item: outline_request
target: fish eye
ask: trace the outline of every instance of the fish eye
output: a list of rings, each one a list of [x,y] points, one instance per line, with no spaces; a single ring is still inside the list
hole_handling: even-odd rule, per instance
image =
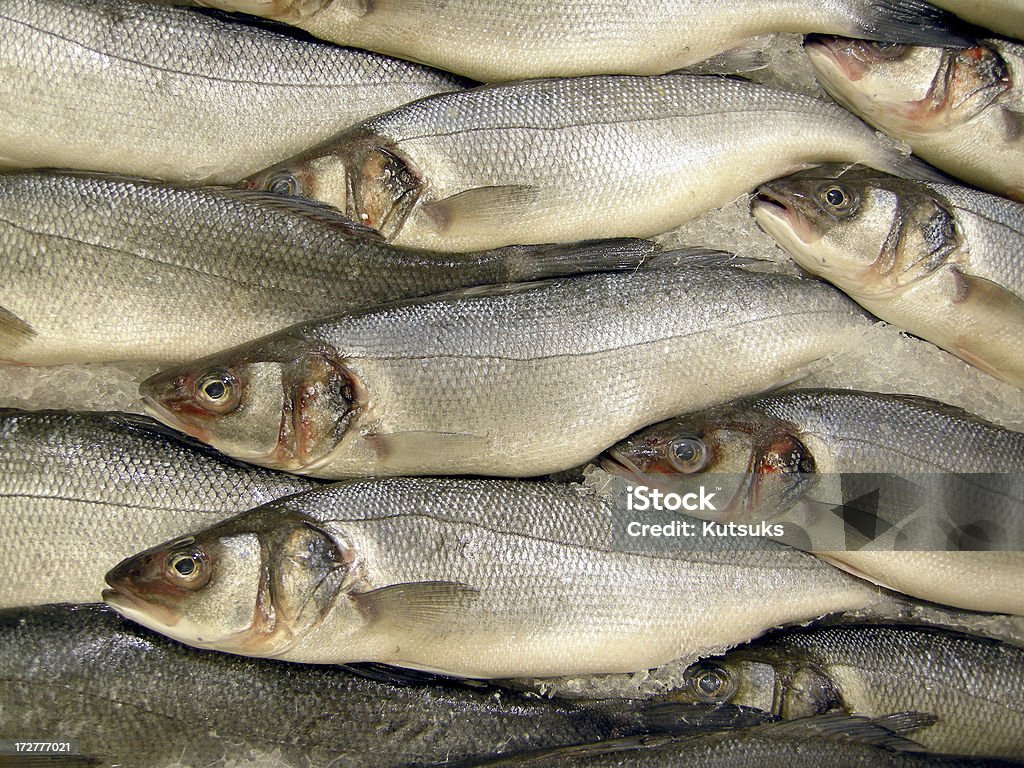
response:
[[[833,184],[822,189],[819,194],[821,199],[829,213],[840,216],[847,216],[853,213],[856,206],[856,201],[854,197],[844,186]]]
[[[202,406],[216,413],[227,413],[235,409],[239,402],[239,388],[234,376],[228,371],[221,369],[217,369],[209,372],[198,378],[195,385],[195,392],[196,398]]]
[[[701,470],[705,465],[707,457],[707,451],[703,442],[696,438],[681,438],[670,442],[668,453],[670,462],[675,469],[684,473],[692,473]]]
[[[285,172],[279,172],[268,179],[266,187],[270,193],[288,196],[294,196],[298,194],[299,186],[297,178],[292,174]]]
[[[208,561],[204,553],[198,549],[175,550],[166,557],[164,571],[166,578],[174,584],[191,589],[198,589],[208,583],[210,572]]]
[[[727,701],[736,691],[736,686],[727,670],[717,665],[701,664],[693,668],[688,676],[688,682],[692,693],[702,702],[711,703]]]

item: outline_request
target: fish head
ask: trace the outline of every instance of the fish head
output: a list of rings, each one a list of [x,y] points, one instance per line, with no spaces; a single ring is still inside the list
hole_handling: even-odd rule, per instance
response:
[[[153,417],[233,457],[263,466],[301,473],[310,472],[338,447],[361,406],[362,391],[352,370],[328,347],[306,342],[285,332],[189,363],[162,370],[141,383],[140,390],[144,405]]]
[[[907,137],[924,136],[948,130],[973,118],[1011,88],[1010,74],[1004,58],[994,49],[983,44],[968,48],[950,49],[933,47],[900,45],[826,36],[810,36],[805,43],[805,50],[823,87],[839,102],[877,126]]]
[[[801,267],[839,286],[854,298],[879,297],[899,291],[945,265],[963,246],[953,210],[932,188],[920,182],[894,177],[867,168],[827,165],[766,183],[757,189],[751,210],[760,227],[775,239]]]
[[[272,504],[237,516],[204,531],[158,545],[121,562],[105,576],[110,589],[103,591],[104,600],[123,615],[156,631],[193,646],[253,656],[278,656],[292,646],[297,638],[321,622],[353,573],[351,549],[324,532],[310,517]]]
[[[379,233],[389,240],[401,229],[419,198],[423,185],[420,175],[409,161],[395,146],[372,135],[357,130],[354,134],[349,134],[256,174],[243,181],[242,187],[283,195],[307,198],[334,207],[344,214],[346,220]]]
[[[769,417],[755,410],[738,407],[728,409],[715,409],[674,419],[648,427],[614,446],[602,456],[601,465],[605,470],[667,493],[699,493],[701,487],[714,486],[719,499],[728,498],[728,503],[713,510],[698,510],[691,512],[696,516],[723,522],[741,520],[766,520],[789,509],[803,493],[814,470],[814,459],[800,440],[795,427]]]

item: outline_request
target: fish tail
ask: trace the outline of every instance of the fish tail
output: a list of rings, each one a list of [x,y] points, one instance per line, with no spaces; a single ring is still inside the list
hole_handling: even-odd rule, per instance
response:
[[[867,0],[857,24],[858,28],[854,34],[865,39],[912,45],[944,47],[968,47],[974,44],[970,27],[954,15],[923,0]]]

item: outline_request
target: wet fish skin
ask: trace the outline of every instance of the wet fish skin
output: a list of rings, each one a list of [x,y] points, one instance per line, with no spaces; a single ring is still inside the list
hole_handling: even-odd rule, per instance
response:
[[[612,448],[601,463],[608,470],[667,491],[683,493],[713,481],[725,486],[716,516],[751,524],[765,520],[793,522],[816,538],[845,543],[844,519],[827,511],[848,501],[844,491],[835,486],[841,475],[883,475],[896,479],[903,477],[913,484],[923,511],[905,506],[890,485],[881,486],[880,503],[871,514],[911,537],[896,551],[877,551],[855,547],[833,552],[827,544],[814,549],[840,565],[879,584],[928,600],[969,609],[1024,614],[1021,588],[1024,568],[1019,517],[1024,491],[1019,480],[1024,470],[1024,434],[1007,430],[958,409],[924,398],[840,390],[799,390],[791,392],[758,396],[653,425]],[[926,506],[933,500],[955,496],[975,500],[966,506],[984,510],[999,527],[998,551],[946,551],[945,540],[935,541],[934,535],[944,536],[945,510]],[[924,528],[906,526],[908,515],[916,513],[936,522]],[[689,466],[679,467],[678,449],[698,458]]]
[[[775,626],[857,607],[887,607],[887,599],[873,587],[796,550],[757,538],[741,541],[710,537],[684,539],[666,553],[639,549],[623,535],[629,513],[592,489],[571,484],[492,480],[392,478],[338,484],[268,505],[177,541],[163,543],[121,563],[108,576],[104,598],[122,614],[188,644],[234,653],[316,663],[371,661],[461,676],[488,678],[567,675],[634,671],[728,647]],[[739,588],[722,592],[723,580]]]
[[[676,768],[682,765],[695,768],[739,768],[752,765],[779,768],[1017,768],[1022,764],[1016,761],[914,752],[913,744],[884,727],[895,718],[924,717],[915,713],[882,718],[878,722],[842,715],[823,715],[799,721],[767,723],[733,732],[723,732],[697,737],[678,738],[658,736],[619,739],[476,763],[477,767],[544,766],[548,768]]]
[[[117,177],[31,172],[0,175],[0,271],[6,276],[0,287],[0,360],[37,365],[130,359],[181,362],[263,336],[299,322],[401,299],[486,283],[516,281],[583,271],[636,265],[655,252],[654,244],[644,241],[615,241],[564,246],[519,247],[457,256],[399,249],[348,231],[329,210],[302,201],[226,188],[192,188]]]
[[[894,138],[907,142],[918,156],[971,185],[1024,202],[1024,93],[1024,45],[1004,40],[985,40],[964,49],[948,49],[914,46],[886,46],[844,38],[818,37],[805,40],[805,49],[821,85],[838,102]]]
[[[45,411],[31,412],[4,409],[0,411],[0,513],[5,523],[0,529],[0,561],[4,573],[0,583],[0,607],[99,600],[105,571],[158,536],[170,537],[282,496],[315,487],[314,481],[237,464],[203,447],[184,444],[156,422],[136,415]]]
[[[1010,645],[959,633],[908,626],[841,626],[780,631],[691,667],[687,687],[678,698],[708,703],[725,702],[764,710],[785,718],[800,718],[835,710],[873,718],[897,712],[917,711],[933,714],[937,721],[908,735],[930,751],[988,757],[1019,758],[1024,752],[1024,650]]]
[[[140,390],[150,412],[166,423],[245,461],[325,478],[423,474],[469,474],[526,477],[573,468],[644,425],[680,411],[766,389],[828,353],[839,351],[866,322],[852,303],[834,289],[817,282],[726,267],[650,268],[628,273],[588,275],[496,289],[478,289],[300,325],[261,340],[181,366],[167,368],[142,383]],[[219,399],[206,395],[207,383]],[[695,376],[710,385],[694,386]],[[730,355],[720,351],[727,338]]]
[[[454,95],[426,98],[363,122],[331,141],[251,177],[244,184],[257,189],[282,189],[332,205],[402,246],[461,251],[519,243],[556,242],[585,238],[656,235],[731,201],[765,181],[818,162],[858,162],[903,174],[929,172],[847,112],[818,99],[738,80],[676,73],[657,77],[605,76],[541,80],[485,86]]]
[[[828,167],[774,181],[760,187],[753,208],[755,219],[803,268],[834,283],[875,315],[930,341],[991,374],[1024,388],[1024,353],[1019,342],[1024,332],[1024,264],[1018,256],[1024,246],[1024,206],[998,197],[953,185],[906,181],[864,170]],[[838,205],[830,203],[826,195],[834,195]]]
[[[459,0],[420,3],[350,0],[206,0],[205,4],[231,11],[243,11],[291,23],[327,40],[426,63],[485,82],[507,81],[550,76],[574,76],[598,74],[659,74],[694,64],[737,46],[752,36],[777,32],[825,32],[919,44],[943,44],[957,38],[949,28],[951,20],[928,3],[843,0],[816,4],[804,2],[711,4],[705,0],[661,0],[639,9],[623,0],[604,0],[598,4],[566,0],[554,3]]]
[[[1018,0],[989,0],[983,3],[977,3],[970,0],[935,0],[934,5],[945,9],[970,22],[1002,34],[1019,39],[1024,38],[1024,5]]]
[[[224,759],[257,758],[291,768],[354,768],[367,765],[368,756],[381,768],[440,763],[643,732],[649,726],[644,705],[622,701],[591,707],[486,687],[443,684],[394,685],[358,675],[342,668],[290,664],[199,652],[126,621],[104,606],[48,607],[0,611],[0,738],[50,737],[73,741],[81,753],[100,758],[100,765],[130,765],[136,768],[161,768],[178,760],[182,765],[213,765]]]
[[[316,144],[361,119],[422,96],[465,86],[464,80],[422,67],[367,53],[296,39],[255,27],[223,21],[191,9],[125,0],[4,0],[0,5],[0,36],[5,42],[0,58],[5,81],[0,110],[6,117],[0,129],[0,166],[77,168],[188,182],[231,183],[263,167]]]

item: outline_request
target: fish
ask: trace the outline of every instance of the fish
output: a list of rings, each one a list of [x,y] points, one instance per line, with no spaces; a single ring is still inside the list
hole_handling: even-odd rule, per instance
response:
[[[755,219],[804,269],[835,284],[873,314],[931,342],[1000,379],[1024,388],[1024,265],[1019,256],[1024,246],[1024,205],[956,185],[902,180],[861,169],[828,167],[771,182],[758,189],[752,208]]]
[[[749,37],[778,32],[823,32],[917,44],[949,44],[956,39],[956,20],[921,0],[842,0],[825,5],[806,2],[760,4],[756,9],[742,3],[714,4],[705,0],[663,0],[646,5],[643,14],[625,0],[582,3],[577,0],[497,2],[474,0],[399,2],[386,0],[203,0],[203,4],[229,11],[242,11],[294,25],[324,39],[424,63],[483,82],[507,81],[541,77],[604,74],[660,74],[695,64],[743,44]]]
[[[676,768],[684,765],[690,768],[725,768],[755,765],[767,768],[849,768],[856,766],[879,768],[1020,768],[1017,760],[981,759],[963,756],[926,753],[898,731],[929,721],[926,713],[893,713],[875,720],[838,714],[828,714],[792,721],[771,722],[742,729],[695,736],[675,737],[659,735],[624,738],[548,750],[473,763],[477,768],[507,766],[543,766],[547,768]]]
[[[286,35],[255,26],[230,22],[193,9],[129,0],[3,0],[0,4],[0,66],[6,83],[0,98],[0,167],[57,167],[109,172],[190,183],[231,183],[324,140],[364,118],[422,96],[467,86],[465,80],[411,63]]]
[[[237,654],[319,664],[374,662],[460,677],[487,679],[632,672],[725,649],[781,624],[807,621],[830,613],[871,608],[885,614],[892,602],[876,588],[795,549],[760,538],[683,537],[665,549],[645,547],[627,536],[629,514],[623,505],[589,486],[558,482],[428,478],[352,480],[283,499],[156,546],[123,561],[108,573],[104,600],[124,616],[188,645]]]
[[[1001,40],[983,40],[963,48],[890,45],[837,37],[815,37],[806,39],[804,48],[820,84],[835,100],[893,138],[906,142],[916,155],[961,180],[986,190],[1024,203],[1024,47],[1019,43]]]
[[[1007,36],[1020,39],[1024,38],[1024,5],[1018,0],[988,0],[983,3],[972,2],[972,0],[935,0],[934,5],[947,10],[972,23]]]
[[[0,515],[5,523],[0,529],[0,608],[50,603],[98,601],[105,585],[104,575],[110,568],[157,537],[171,537],[280,497],[315,487],[316,481],[238,464],[202,446],[183,441],[182,436],[145,417],[129,414],[1,410],[0,415]]]
[[[657,251],[652,242],[627,240],[552,246],[528,246],[457,255],[399,249],[367,236],[324,207],[301,200],[223,187],[192,187],[119,177],[43,172],[0,174],[0,271],[6,276],[0,287],[0,360],[35,365],[128,360],[180,363],[264,336],[302,321],[397,300],[486,283],[513,282],[593,270],[636,267]]]
[[[896,712],[918,711],[932,714],[936,721],[909,735],[929,751],[985,757],[1020,758],[1024,753],[1024,648],[970,635],[922,627],[865,625],[791,629],[775,632],[720,656],[704,659],[687,669],[682,688],[667,695],[674,700],[709,704],[726,703],[761,710],[790,720],[836,711],[875,719]]]
[[[1024,615],[1024,533],[1020,519],[1024,501],[1024,435],[928,398],[833,389],[810,389],[760,395],[653,425],[613,447],[600,461],[607,471],[667,492],[683,493],[704,485],[718,487],[717,511],[693,511],[695,516],[752,524],[769,521],[796,525],[775,537],[813,551],[870,581],[918,598],[972,610]]]
[[[523,284],[477,288],[301,324],[249,344],[157,372],[140,385],[140,395],[150,415],[242,461],[326,479],[391,475],[466,474],[527,477],[573,469],[643,426],[681,412],[763,390],[799,375],[817,360],[854,344],[868,322],[856,305],[832,287],[817,281],[712,264],[581,275]]]
[[[609,76],[541,80],[484,86],[456,94],[427,97],[364,121],[325,143],[248,178],[243,186],[315,199],[340,209],[348,219],[374,229],[390,242],[409,247],[461,251],[515,244],[626,236],[646,237],[662,233],[753,190],[758,184],[820,162],[858,162],[895,173],[929,175],[929,170],[844,110],[823,100],[736,79],[678,73],[651,77]]]
[[[370,764],[384,768],[446,763],[514,753],[525,750],[676,728],[675,710],[629,701],[575,703],[527,695],[489,686],[458,684],[443,680],[409,681],[392,673],[364,669],[291,664],[196,651],[145,629],[101,605],[41,607],[0,611],[0,739],[40,739],[70,741],[85,765],[161,768],[169,765],[204,766],[240,763],[295,768],[356,768]]]

